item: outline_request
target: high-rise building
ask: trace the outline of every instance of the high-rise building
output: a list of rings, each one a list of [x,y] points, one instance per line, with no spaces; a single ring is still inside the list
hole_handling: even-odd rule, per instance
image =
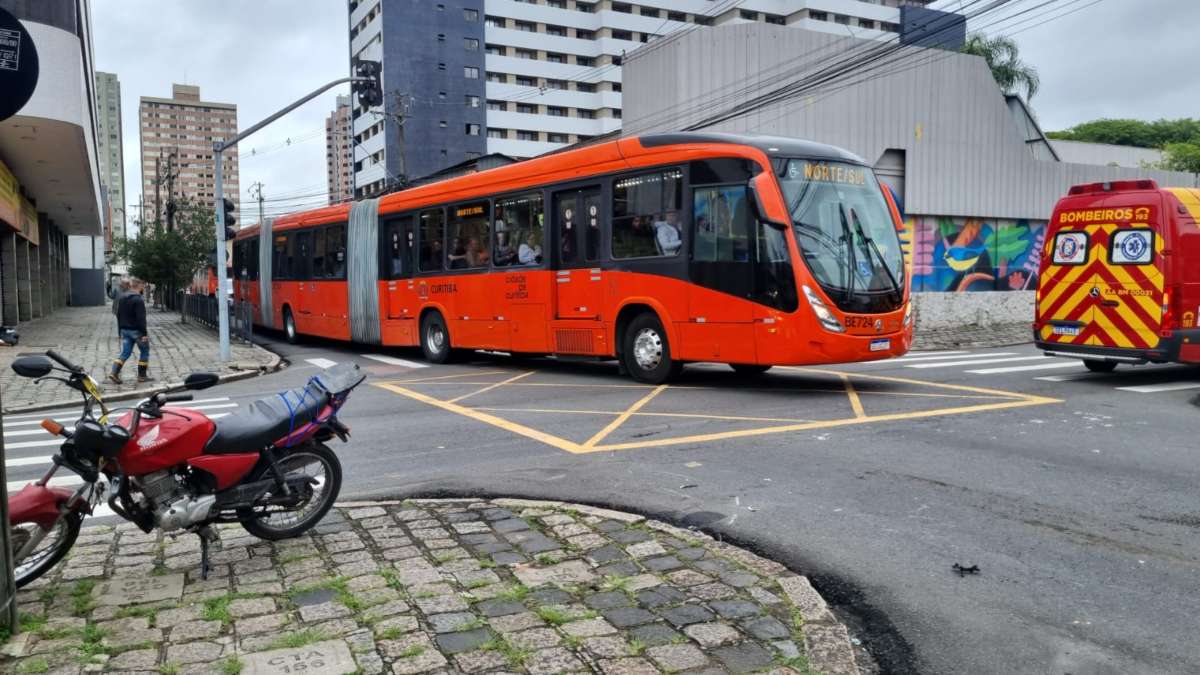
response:
[[[902,31],[921,28],[920,39],[928,41],[929,20],[904,21],[912,10],[922,10],[931,0],[486,0],[349,0],[350,59],[380,60],[383,65],[384,105],[368,110],[352,102],[356,195],[373,195],[403,176],[414,179],[483,154],[499,153],[515,157],[529,157],[621,128],[621,63],[625,54],[681,30],[732,23],[759,22],[875,39],[904,38]]]
[[[167,222],[167,206],[172,198],[188,197],[203,203],[211,203],[215,196],[215,170],[213,158],[213,142],[237,135],[237,106],[233,104],[201,101],[199,86],[174,84],[171,98],[140,97],[139,109],[142,185],[148,222],[155,213],[162,222]],[[239,176],[237,150],[233,148],[223,153],[223,192],[239,212]]]
[[[126,233],[125,222],[125,196],[123,166],[120,84],[116,74],[96,71],[98,141],[98,151],[101,181],[106,191],[112,214],[112,234],[118,237],[124,237]]]
[[[16,114],[0,122],[0,323],[10,325],[47,315],[62,305],[97,305],[105,303],[104,199],[97,155],[97,116],[90,0],[0,0],[0,7],[16,17],[36,47],[41,75],[30,98]],[[6,34],[6,49],[13,46],[12,36]]]
[[[326,120],[327,179],[330,204],[348,201],[353,198],[353,179],[351,165],[350,96],[337,96],[335,109]]]

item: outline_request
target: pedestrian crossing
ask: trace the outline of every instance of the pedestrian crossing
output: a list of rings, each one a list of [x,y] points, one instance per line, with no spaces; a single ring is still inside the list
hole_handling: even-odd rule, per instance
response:
[[[1049,356],[1018,347],[1007,350],[951,350],[935,352],[911,352],[905,357],[859,364],[863,367],[875,369],[900,368],[936,373],[955,371],[976,376],[1028,374],[1036,381],[1059,383],[1085,381],[1107,384],[1117,391],[1142,394],[1150,394],[1200,389],[1200,377],[1195,370],[1173,365],[1122,366],[1112,373],[1097,373],[1087,370],[1082,360]],[[1070,371],[1056,374],[1052,371]]]
[[[360,358],[388,365],[413,369],[428,368],[429,364],[403,359],[387,355],[375,353],[368,354],[358,354]],[[335,366],[339,362],[329,359],[320,357],[303,359],[308,363],[319,368],[326,369]]]
[[[20,490],[27,484],[41,478],[52,464],[52,458],[63,440],[40,428],[41,420],[50,418],[70,428],[79,419],[80,409],[64,409],[53,411],[5,416],[3,426],[5,471],[7,475],[6,492],[11,494]],[[182,407],[202,412],[211,419],[219,419],[229,415],[240,405],[228,397],[215,397],[168,405],[168,409]],[[50,486],[73,487],[83,483],[80,478],[65,468],[61,468],[50,482]],[[99,505],[93,517],[114,515],[107,505]]]

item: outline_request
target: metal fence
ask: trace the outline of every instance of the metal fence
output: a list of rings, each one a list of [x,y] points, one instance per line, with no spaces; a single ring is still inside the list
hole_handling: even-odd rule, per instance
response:
[[[217,331],[219,324],[217,298],[213,296],[184,293],[180,290],[175,297],[175,303],[181,314],[184,323],[194,322]],[[253,306],[248,302],[229,299],[230,338],[244,341],[248,343],[252,341],[253,331]]]

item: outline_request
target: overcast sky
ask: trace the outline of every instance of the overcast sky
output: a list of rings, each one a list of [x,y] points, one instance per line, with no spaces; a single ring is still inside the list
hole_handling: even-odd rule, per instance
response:
[[[141,188],[137,115],[139,96],[170,97],[172,82],[199,85],[204,100],[237,104],[239,124],[243,129],[325,82],[348,75],[347,2],[337,0],[93,0],[95,67],[118,75],[122,89],[126,200],[136,204]],[[1037,68],[1042,78],[1041,89],[1032,102],[1044,129],[1054,130],[1099,117],[1131,117],[1147,119],[1200,116],[1200,69],[1194,66],[1200,47],[1194,33],[1200,22],[1200,0],[1079,0],[1058,0],[1064,10],[1083,9],[1049,22],[1059,12],[1031,12],[1032,22],[990,27],[1014,35],[1025,59]],[[338,93],[348,93],[348,85],[326,93],[240,146],[241,196],[247,222],[255,220],[247,191],[255,181],[263,182],[268,214],[321,204],[326,196],[324,124]],[[953,9],[960,0],[942,0],[937,6]],[[1045,0],[1019,0],[1015,7],[1036,5]]]

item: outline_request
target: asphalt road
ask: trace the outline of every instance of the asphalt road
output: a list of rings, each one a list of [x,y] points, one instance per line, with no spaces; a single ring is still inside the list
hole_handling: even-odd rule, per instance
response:
[[[1200,673],[1200,540],[1199,468],[1195,458],[1200,370],[1181,367],[1147,367],[1094,376],[1074,362],[1042,358],[1029,346],[910,356],[903,360],[808,370],[776,369],[761,378],[739,378],[724,366],[693,366],[666,389],[635,385],[609,364],[519,361],[481,354],[464,363],[424,368],[415,351],[379,351],[333,343],[272,344],[292,365],[279,374],[209,390],[239,403],[301,383],[331,362],[356,361],[372,375],[343,411],[354,437],[337,448],[346,466],[343,498],[479,494],[561,498],[640,511],[735,540],[811,576],[884,672],[964,673]],[[958,576],[953,564],[979,565],[980,574]]]

